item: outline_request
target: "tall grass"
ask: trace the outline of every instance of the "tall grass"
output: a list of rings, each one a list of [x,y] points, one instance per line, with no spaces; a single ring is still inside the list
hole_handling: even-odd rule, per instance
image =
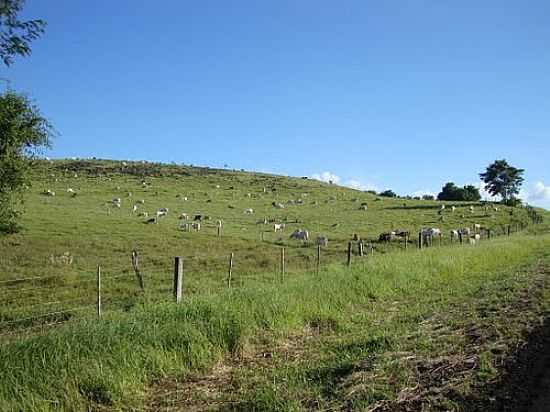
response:
[[[113,313],[102,319],[84,319],[48,333],[0,346],[0,411],[61,411],[85,410],[91,405],[98,404],[114,408],[138,408],[143,406],[148,386],[152,379],[170,376],[185,377],[188,373],[205,370],[225,356],[237,353],[259,341],[265,342],[282,338],[291,331],[299,330],[305,326],[335,330],[347,328],[355,315],[367,318],[368,329],[363,332],[378,336],[398,334],[400,323],[408,327],[450,303],[455,296],[467,297],[488,281],[503,276],[513,276],[514,269],[533,262],[549,251],[550,236],[516,236],[511,239],[500,239],[475,247],[437,248],[375,256],[349,269],[336,264],[322,271],[318,276],[307,273],[290,276],[284,282],[224,291],[217,294],[187,296],[181,306],[167,303],[141,306],[126,314]],[[386,309],[398,303],[402,306],[398,323],[384,323]]]

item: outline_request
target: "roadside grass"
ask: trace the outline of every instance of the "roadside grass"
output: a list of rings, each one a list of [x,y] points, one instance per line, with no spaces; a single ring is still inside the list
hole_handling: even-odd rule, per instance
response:
[[[393,399],[411,380],[411,370],[396,353],[413,351],[443,353],[449,347],[463,344],[463,339],[451,333],[444,339],[434,339],[426,323],[443,314],[448,327],[461,325],[463,312],[456,308],[473,303],[480,292],[502,299],[513,295],[515,288],[530,284],[529,269],[543,257],[548,260],[549,235],[517,235],[486,242],[478,247],[449,247],[376,255],[350,268],[330,264],[317,276],[307,271],[288,276],[284,282],[260,283],[210,294],[188,294],[182,305],[142,302],[127,313],[109,312],[103,319],[83,318],[42,335],[26,338],[0,346],[0,409],[8,411],[66,411],[94,409],[137,410],[147,408],[157,381],[174,380],[184,381],[194,374],[206,372],[224,360],[245,357],[260,347],[276,347],[294,334],[315,334],[307,353],[292,362],[274,357],[273,363],[251,369],[243,368],[234,393],[219,395],[233,401],[233,410],[284,410],[327,409],[343,404],[342,396],[353,386],[349,376],[359,372],[357,362],[363,362],[357,390],[345,396],[359,410],[378,401]],[[488,366],[482,370],[490,377],[492,372]]]

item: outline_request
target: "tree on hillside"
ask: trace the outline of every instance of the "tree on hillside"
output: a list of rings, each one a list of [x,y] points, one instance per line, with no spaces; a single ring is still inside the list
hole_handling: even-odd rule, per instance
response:
[[[481,179],[485,184],[485,188],[491,195],[495,196],[500,195],[504,203],[514,202],[524,180],[523,175],[525,169],[519,169],[509,165],[505,159],[500,160],[496,160],[485,169],[487,170],[479,175]]]
[[[384,192],[379,193],[379,196],[385,197],[389,197],[393,198],[397,197],[397,194],[391,190],[387,189],[389,190],[382,191]]]
[[[40,113],[38,109],[24,96],[10,90],[0,95],[0,232],[12,233],[18,230],[18,219],[21,213],[17,209],[22,200],[22,190],[28,182],[28,174],[30,167],[29,159],[42,147],[49,147],[51,138],[54,133],[52,126]]]
[[[0,0],[0,57],[6,66],[10,66],[13,62],[13,57],[18,55],[21,56],[28,56],[31,52],[30,43],[34,40],[38,39],[44,32],[46,22],[39,19],[24,21],[19,20],[18,15],[24,4],[24,0]]]
[[[448,182],[443,186],[441,191],[437,197],[438,200],[451,201],[478,201],[482,198],[479,192],[479,189],[472,185],[467,185],[462,188],[458,187],[452,182]]]

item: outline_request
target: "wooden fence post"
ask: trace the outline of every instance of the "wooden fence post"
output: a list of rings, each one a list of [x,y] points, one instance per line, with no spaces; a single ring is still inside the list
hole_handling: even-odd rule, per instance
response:
[[[404,242],[405,240],[405,250],[409,249],[408,248],[408,242],[409,234],[407,233],[405,233]]]
[[[183,263],[181,257],[174,257],[174,280],[173,291],[176,303],[178,304],[181,303],[182,297],[183,273]]]
[[[509,224],[507,227],[507,235],[510,236],[511,229]]]
[[[230,253],[229,263],[228,274],[227,282],[228,284],[228,288],[231,288],[232,274],[233,265],[234,253]]]
[[[364,255],[364,246],[362,238],[358,243],[358,253],[359,257],[363,257]]]
[[[139,285],[142,291],[143,293],[144,291],[144,284],[143,277],[139,268],[139,256],[137,251],[133,249],[132,254],[132,266],[136,276],[138,280]]]
[[[321,245],[317,245],[317,253],[316,270],[317,274],[321,273],[320,272],[321,254]]]
[[[285,271],[285,249],[283,246],[281,249],[280,261],[281,273],[281,277],[284,281]]]
[[[351,266],[352,254],[352,242],[350,241],[348,242],[347,257],[347,265],[350,266]]]
[[[419,249],[422,249],[423,247],[423,238],[421,230],[418,235],[418,245]]]
[[[97,271],[97,311],[98,317],[100,317],[102,313],[101,296],[101,268],[98,264]]]
[[[487,239],[490,240],[491,238],[491,229],[487,229]]]

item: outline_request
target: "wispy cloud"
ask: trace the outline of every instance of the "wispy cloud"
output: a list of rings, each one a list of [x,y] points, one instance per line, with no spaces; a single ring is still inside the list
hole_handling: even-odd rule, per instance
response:
[[[523,189],[520,193],[520,197],[527,203],[548,208],[550,208],[550,185],[545,185],[543,181],[538,181],[533,184]]]
[[[422,189],[420,190],[415,191],[410,194],[414,197],[421,197],[425,195],[430,195],[436,197],[437,195],[436,193],[428,189]]]
[[[332,181],[332,183],[337,184],[361,191],[372,190],[378,191],[379,187],[373,183],[365,182],[355,178],[348,178],[344,179],[340,176],[332,172],[328,171],[326,171],[319,173],[315,173],[311,175],[312,178],[318,180],[325,182],[329,182]]]
[[[331,182],[335,184],[338,184],[341,180],[340,176],[328,171],[324,171],[324,172],[312,174],[311,178],[325,182]]]

